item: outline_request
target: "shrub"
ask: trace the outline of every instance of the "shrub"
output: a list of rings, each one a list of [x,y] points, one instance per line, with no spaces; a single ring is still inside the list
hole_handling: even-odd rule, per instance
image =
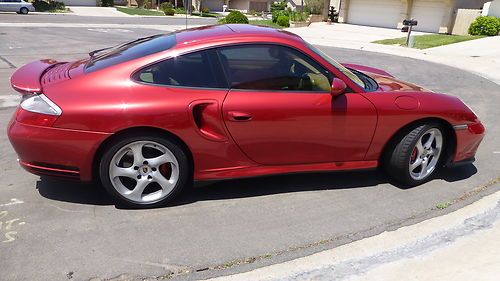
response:
[[[183,7],[179,7],[174,9],[176,14],[185,14],[186,12],[184,8]]]
[[[305,0],[305,4],[308,9],[307,10],[312,14],[321,14],[323,9],[324,1],[322,0]]]
[[[112,0],[101,0],[101,6],[104,7],[113,7],[114,5],[114,1]]]
[[[500,30],[500,19],[492,16],[481,16],[475,19],[471,24],[469,28],[468,33],[472,35],[483,35],[494,36],[499,34]]]
[[[47,1],[40,0],[36,0],[32,2],[32,3],[36,11],[40,12],[49,11],[62,10],[66,10],[65,5],[63,2],[51,1],[45,2]]]
[[[287,3],[286,5],[286,1],[283,1],[279,2],[273,2],[270,7],[270,11],[272,12],[281,10],[285,10]]]
[[[287,16],[290,14],[285,10],[277,10],[272,13],[272,22],[275,23],[276,23],[279,17],[282,16]]]
[[[289,17],[284,15],[280,15],[282,16],[279,16],[277,20],[277,24],[284,27],[289,27],[290,25],[289,21]]]
[[[310,15],[306,12],[299,12],[292,11],[289,15],[291,21],[298,22],[306,22],[309,16]]]
[[[152,9],[153,7],[153,0],[145,0],[143,6],[143,8],[148,9]]]
[[[245,15],[238,11],[232,11],[225,17],[224,22],[225,23],[240,23],[247,24],[249,23],[248,19]]]
[[[159,7],[161,11],[163,11],[165,15],[172,16],[174,15],[176,11],[175,10],[173,6],[170,2],[162,2]]]
[[[169,16],[173,16],[175,14],[175,10],[172,8],[164,8],[166,9],[162,10],[163,11],[165,15]]]
[[[201,9],[201,13],[210,13],[210,9],[206,7],[204,7]]]
[[[173,3],[168,2],[164,2],[162,3],[161,3],[159,7],[161,11],[162,10],[163,11],[168,8],[172,8],[172,9],[174,8],[172,4]]]

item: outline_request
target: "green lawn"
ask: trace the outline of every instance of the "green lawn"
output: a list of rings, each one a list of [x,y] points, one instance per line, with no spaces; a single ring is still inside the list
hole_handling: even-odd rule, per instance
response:
[[[155,16],[165,16],[165,14],[164,13],[160,11],[144,9],[140,8],[134,8],[120,7],[116,7],[117,10],[124,13],[131,15],[136,15]]]
[[[485,37],[485,36],[456,35],[431,34],[429,35],[423,35],[415,36],[415,43],[414,48],[421,49],[431,48],[434,47],[451,44],[460,42],[465,41],[477,39]],[[389,39],[375,41],[371,43],[383,44],[390,45],[399,45],[406,46],[406,36],[401,38]]]
[[[250,20],[248,24],[257,25],[267,26],[279,29],[281,29],[284,27],[277,25],[278,24],[272,22],[272,20]]]

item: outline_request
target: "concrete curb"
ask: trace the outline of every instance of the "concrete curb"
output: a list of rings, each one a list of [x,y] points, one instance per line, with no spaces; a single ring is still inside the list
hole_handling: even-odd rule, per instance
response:
[[[286,262],[256,269],[248,272],[227,276],[214,278],[205,280],[216,281],[265,280],[319,280],[341,280],[361,275],[378,266],[397,260],[399,255],[405,258],[432,251],[462,236],[453,237],[453,231],[466,236],[482,229],[474,221],[481,221],[483,228],[491,227],[492,224],[497,223],[500,216],[500,190],[452,213],[426,220],[416,224],[400,228],[394,231],[384,232],[378,235],[353,242],[336,248]],[[321,278],[320,271],[328,271],[327,278]]]

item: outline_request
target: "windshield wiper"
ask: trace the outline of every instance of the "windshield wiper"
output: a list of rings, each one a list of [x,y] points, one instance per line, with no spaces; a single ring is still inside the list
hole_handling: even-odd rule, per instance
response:
[[[113,48],[114,47],[107,47],[105,48],[99,49],[89,52],[89,56],[92,57],[96,54],[103,51]]]

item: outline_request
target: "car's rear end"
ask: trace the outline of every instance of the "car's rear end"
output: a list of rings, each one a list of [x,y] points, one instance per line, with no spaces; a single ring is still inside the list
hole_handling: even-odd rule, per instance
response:
[[[54,84],[68,82],[71,78],[71,70],[75,63],[62,63],[51,60],[40,60],[28,64],[18,69],[11,78],[12,87],[22,95],[21,101],[8,126],[8,136],[18,156],[21,166],[34,174],[60,177],[79,180],[91,180],[90,162],[97,145],[109,134],[82,130],[74,130],[59,128],[53,125],[65,112],[51,99],[49,90]]]

